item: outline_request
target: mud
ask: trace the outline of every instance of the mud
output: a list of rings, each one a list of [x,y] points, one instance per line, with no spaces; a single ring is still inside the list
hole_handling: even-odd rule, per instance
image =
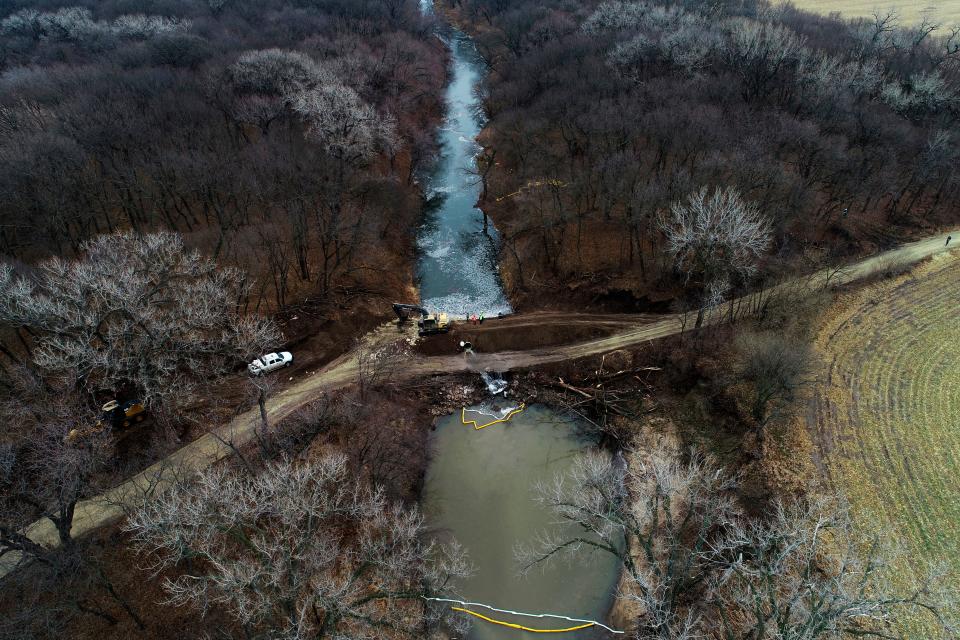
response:
[[[538,312],[516,316],[486,318],[483,323],[464,321],[453,322],[449,333],[423,337],[415,347],[415,353],[427,356],[452,355],[460,352],[459,341],[470,342],[475,353],[492,353],[502,351],[517,351],[532,348],[549,347],[607,337],[647,317],[639,314],[594,314],[551,312]]]

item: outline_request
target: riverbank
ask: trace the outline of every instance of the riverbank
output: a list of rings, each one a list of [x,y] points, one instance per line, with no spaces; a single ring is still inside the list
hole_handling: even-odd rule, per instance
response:
[[[774,449],[777,455],[760,455],[733,397],[725,392],[732,388],[724,374],[734,365],[717,347],[730,347],[732,327],[712,324],[697,333],[682,333],[683,323],[669,319],[636,323],[612,338],[548,349],[502,354],[477,354],[477,363],[518,372],[509,376],[514,397],[570,407],[588,415],[608,442],[617,442],[638,429],[637,423],[620,415],[627,400],[636,415],[670,418],[679,428],[682,442],[714,455],[725,468],[735,470],[748,466],[754,470],[740,495],[753,509],[761,508],[770,497],[770,470],[785,473],[803,487],[803,468],[796,468],[789,441],[778,436],[767,439],[766,450]],[[421,444],[429,432],[430,421],[422,419],[434,404],[446,403],[438,413],[449,413],[485,395],[476,372],[470,372],[462,355],[431,358],[406,357],[395,364],[388,385],[399,398],[412,398],[418,393],[426,393],[422,408],[411,407],[418,419],[401,423],[402,429],[383,428],[382,414],[361,423],[371,433],[389,435],[391,442],[412,443],[406,450],[423,451]],[[769,305],[762,325],[771,330],[797,320],[803,307],[814,314],[816,309],[796,304],[818,289],[818,278],[830,276],[831,282],[842,283],[878,276],[946,251],[943,234],[854,264],[841,273],[833,272],[780,288],[792,294],[789,305]],[[315,403],[336,397],[338,389],[354,388],[357,374],[356,361],[351,357],[343,358],[268,399],[266,411],[272,425],[308,410]],[[167,472],[180,468],[184,474],[235,458],[231,444],[242,446],[254,442],[258,414],[251,411],[234,419],[230,426],[180,449],[155,470]],[[74,531],[81,542],[114,529],[103,527],[122,515],[117,503],[152,476],[136,476],[116,489],[78,505]],[[53,529],[44,520],[30,529],[36,539],[56,547]],[[122,557],[115,546],[124,542],[111,539],[103,551],[108,558]],[[120,633],[114,637],[105,622],[97,638],[131,637]],[[784,302],[783,296],[768,290],[762,299]],[[125,577],[135,563],[128,561],[116,565]],[[781,467],[757,462],[778,458],[786,462]],[[445,400],[442,394],[446,381],[456,381]],[[344,442],[351,442],[349,428],[340,432]],[[441,376],[437,374],[466,370],[466,375]],[[427,340],[441,340],[450,336],[438,336]]]
[[[610,448],[634,450],[637,454],[625,454],[632,469],[642,462],[642,452],[659,438],[670,438],[679,456],[692,443],[711,451],[742,442],[742,432],[727,433],[723,422],[709,430],[688,415],[688,407],[710,401],[699,381],[703,372],[711,369],[708,361],[695,365],[676,356],[681,341],[666,341],[658,348],[647,346],[567,362],[525,369],[509,375],[510,402],[539,403],[560,412],[577,411],[583,421],[583,435]],[[379,389],[370,389],[362,399],[355,390],[329,394],[325,401],[341,408],[327,417],[322,429],[290,454],[301,457],[318,456],[329,450],[342,451],[351,457],[357,473],[386,484],[392,495],[408,500],[419,499],[428,464],[427,445],[438,416],[458,416],[460,410],[489,396],[478,374],[474,373],[416,379],[385,377]],[[128,569],[138,563],[126,550],[126,539],[115,526],[103,530],[90,540],[133,604],[147,611],[156,611],[159,592]],[[211,620],[224,620],[223,616],[201,619],[188,610],[177,609],[173,617],[158,614],[166,623],[143,632],[133,629],[117,606],[105,601],[101,605],[120,623],[116,626],[98,618],[89,618],[77,638],[165,637],[170,628],[206,629]],[[619,628],[629,628],[638,613],[634,605],[622,598],[615,600],[606,619]],[[725,460],[732,469],[749,462],[754,452],[740,450]],[[298,415],[273,425],[278,433],[296,432]],[[240,451],[247,459],[254,458],[262,442],[252,441]],[[96,590],[80,586],[74,593],[81,597]],[[709,353],[702,353],[689,359],[709,359]],[[220,464],[241,464],[235,457]],[[621,575],[621,589],[630,586]],[[703,419],[717,417],[715,410]],[[673,421],[676,416],[684,416],[684,421]],[[694,372],[681,379],[694,365]],[[719,343],[725,336],[714,334]]]
[[[389,381],[359,397],[354,389],[333,392],[273,423],[245,444],[237,445],[233,455],[216,464],[255,468],[270,460],[285,456],[300,460],[315,459],[334,451],[347,455],[353,476],[369,478],[386,490],[389,497],[409,503],[417,502],[429,459],[427,454],[429,437],[434,425],[434,416],[458,414],[461,407],[478,401],[488,395],[478,375],[456,375],[395,385]],[[135,554],[119,520],[77,540],[75,551],[100,568],[102,578],[84,572],[61,576],[42,590],[36,605],[50,611],[76,611],[76,602],[92,613],[78,618],[69,636],[78,640],[123,640],[134,637],[146,640],[163,640],[226,633],[242,637],[243,631],[224,610],[212,605],[204,614],[191,607],[168,607],[161,583],[172,571],[155,577],[149,569],[150,559]],[[34,563],[4,577],[0,594],[0,615],[12,620],[25,613],[19,609],[24,601],[33,601],[38,584],[47,584],[43,567]],[[116,600],[106,596],[101,581],[106,580],[146,624],[140,629]]]
[[[838,121],[808,103],[813,97],[795,91],[771,92],[775,99],[759,100],[727,58],[708,54],[690,69],[670,62],[672,54],[642,49],[632,37],[671,40],[670,29],[638,18],[606,23],[599,2],[578,3],[520,1],[500,5],[465,0],[447,14],[475,40],[491,68],[484,103],[489,120],[479,138],[484,148],[483,195],[480,204],[503,234],[500,262],[504,285],[517,310],[665,311],[676,304],[697,305],[700,287],[679,274],[667,249],[660,219],[703,188],[734,187],[772,223],[771,244],[757,265],[756,279],[744,287],[864,256],[956,223],[958,213],[946,191],[960,188],[954,179],[944,182],[939,174],[914,175],[912,168],[923,153],[917,142],[937,135],[934,120],[916,120],[876,99],[855,101],[856,116]],[[837,19],[788,11],[775,21],[825,56],[843,57],[856,28]],[[881,134],[866,141],[854,123],[869,120]],[[785,86],[803,85],[792,70],[783,72]],[[856,158],[871,158],[876,169],[864,174]],[[917,47],[937,50],[940,46],[922,38]],[[836,155],[830,150],[842,147],[850,152]]]
[[[522,172],[512,156],[504,153],[505,146],[496,116],[486,120],[477,137],[484,163],[478,173],[479,185],[476,204],[500,232],[498,268],[504,291],[517,312],[552,310],[571,312],[588,310],[599,313],[667,312],[678,293],[675,287],[660,288],[645,274],[620,273],[612,278],[609,272],[621,270],[627,252],[633,265],[633,251],[621,228],[614,224],[592,223],[589,229],[538,217],[527,207],[531,198],[560,199],[564,185],[548,178],[517,181]],[[452,7],[435,0],[434,7],[451,23],[478,41],[500,38],[494,25],[465,17],[462,6]],[[540,254],[549,241],[535,230],[538,226],[551,229],[559,243],[550,259]],[[487,64],[503,56],[501,51],[488,48],[480,52]],[[501,82],[492,64],[488,70],[489,83]],[[664,255],[653,257],[658,269],[662,266]],[[490,87],[483,107],[488,110]],[[569,272],[561,278],[558,271]]]
[[[709,315],[703,330],[691,334],[689,322],[685,323],[682,316],[673,314],[656,318],[642,317],[608,338],[548,348],[488,354],[479,352],[469,363],[463,356],[416,357],[408,354],[393,363],[392,377],[396,381],[426,380],[430,376],[479,370],[514,371],[548,367],[566,377],[566,371],[592,376],[591,356],[609,362],[613,352],[626,349],[647,350],[646,364],[664,362],[655,370],[672,372],[669,381],[682,389],[715,373],[729,371],[708,358],[699,357],[712,341],[729,342],[729,326],[721,323],[728,315]],[[932,256],[954,250],[945,246],[946,234],[938,234],[838,269],[830,268],[799,280],[786,282],[735,301],[732,306],[745,312],[738,315],[741,320],[761,313],[768,328],[773,318],[793,318],[800,302],[846,284],[905,269]],[[255,436],[260,414],[251,410],[236,416],[230,423],[177,450],[146,472],[129,477],[124,483],[77,504],[73,530],[80,537],[118,518],[124,494],[159,474],[167,486],[172,479],[165,475],[171,467],[195,472],[234,454],[228,443],[248,444]],[[268,398],[264,409],[270,421],[280,421],[340,389],[353,387],[357,381],[359,352],[353,352],[308,375]],[[680,423],[692,422],[690,436],[696,435],[699,427],[707,429],[699,441],[724,443],[719,425],[702,418],[710,413],[694,408],[693,416],[684,416]],[[33,522],[27,533],[39,543],[57,547],[57,534],[47,520]],[[745,427],[732,421],[730,447],[719,446],[719,450],[737,451],[738,436]],[[661,389],[677,393],[669,384]],[[387,338],[390,332],[370,336]],[[642,370],[643,375],[653,375],[655,371]],[[637,391],[645,401],[648,396],[641,390]],[[960,231],[952,230],[950,235],[960,235]],[[590,313],[581,316],[589,321]],[[720,379],[720,388],[727,388]],[[396,324],[391,335],[396,336]]]
[[[459,317],[478,315],[492,316],[511,313],[512,307],[503,290],[497,260],[500,237],[496,229],[476,206],[481,192],[477,157],[481,149],[476,139],[486,121],[479,95],[485,90],[486,68],[471,39],[453,25],[440,28],[438,35],[449,49],[449,78],[444,95],[446,111],[442,125],[438,129],[439,154],[435,164],[422,180],[429,201],[417,237],[417,280],[422,306],[433,312],[444,312]]]

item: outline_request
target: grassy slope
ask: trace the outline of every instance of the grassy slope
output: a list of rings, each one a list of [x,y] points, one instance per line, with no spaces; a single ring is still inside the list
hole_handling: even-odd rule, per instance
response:
[[[960,0],[796,0],[792,0],[795,6],[802,9],[827,13],[838,11],[848,17],[863,16],[870,16],[878,7],[882,10],[893,8],[905,23],[918,21],[924,12],[936,20],[948,24],[960,24]]]
[[[960,258],[941,254],[915,274],[896,281],[881,282],[842,301],[821,329],[817,343],[828,368],[823,384],[816,390],[816,432],[822,461],[831,480],[847,497],[866,528],[890,534],[909,559],[894,578],[906,586],[917,560],[946,561],[956,576],[960,576],[960,427],[956,418],[960,413],[960,325],[956,317],[960,295]],[[929,638],[923,620],[905,620],[910,638]]]

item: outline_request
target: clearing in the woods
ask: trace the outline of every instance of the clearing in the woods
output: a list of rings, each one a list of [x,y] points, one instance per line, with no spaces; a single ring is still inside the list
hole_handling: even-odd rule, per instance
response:
[[[909,23],[918,21],[925,15],[936,21],[946,24],[960,24],[960,0],[923,0],[915,1],[903,0],[899,2],[895,2],[888,0],[791,0],[797,8],[828,14],[832,12],[841,12],[845,17],[870,16],[878,9],[882,11],[894,9],[902,21]]]
[[[563,314],[555,312],[540,312],[490,321],[486,326],[462,329],[476,347],[487,341],[506,351],[478,352],[468,359],[463,355],[413,355],[393,375],[408,378],[450,373],[492,371],[502,372],[594,356],[680,333],[685,327],[692,328],[692,320],[684,321],[681,314],[625,316],[625,324],[609,314]],[[211,465],[252,441],[262,418],[256,408],[237,416],[227,424],[209,432],[103,494],[77,503],[72,534],[81,536],[120,518],[132,500],[141,500],[145,491],[152,494],[168,485],[179,476]],[[952,229],[864,259],[842,268],[826,268],[804,278],[789,281],[731,302],[729,308],[751,308],[777,297],[781,300],[898,269],[905,269],[916,262],[952,251],[945,243],[947,237],[960,238],[960,229]],[[357,353],[351,351],[275,393],[265,406],[269,422],[274,425],[329,391],[356,383],[358,374]],[[535,348],[519,350],[516,341],[482,335],[498,325],[509,333],[522,334],[533,323],[550,333],[551,340],[535,341]],[[26,529],[33,541],[56,546],[58,542],[56,531],[48,519],[41,519]],[[365,337],[366,348],[404,338],[394,328],[383,327]],[[16,554],[8,554],[0,559],[0,578],[17,563]],[[712,315],[707,322],[722,322],[728,307],[724,304],[722,313]],[[572,343],[558,345],[555,341],[569,338]],[[452,335],[440,336],[453,341]]]
[[[955,253],[933,257],[931,263],[902,278],[877,284],[841,300],[819,330],[817,345],[827,367],[816,393],[812,422],[816,433],[820,460],[831,482],[846,495],[865,530],[886,533],[904,551],[905,562],[892,573],[901,583],[911,579],[919,560],[948,561],[952,573],[960,580],[960,320],[960,261]],[[910,637],[927,637],[922,620],[905,620]]]

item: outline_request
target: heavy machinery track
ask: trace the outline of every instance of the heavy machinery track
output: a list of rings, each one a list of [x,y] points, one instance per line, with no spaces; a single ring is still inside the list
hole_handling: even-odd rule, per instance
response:
[[[462,355],[415,358],[397,374],[406,379],[424,376],[473,371],[506,371],[598,355],[676,334],[692,326],[692,319],[678,314],[622,316],[611,314],[571,314],[552,312],[537,312],[502,319],[497,322],[521,324],[531,322],[544,326],[554,323],[606,323],[623,324],[625,328],[609,336],[570,344],[527,350],[479,353],[467,358]],[[81,536],[121,518],[126,508],[142,499],[145,492],[156,493],[184,475],[206,467],[228,456],[254,439],[260,419],[258,410],[249,410],[227,424],[202,436],[107,492],[79,503],[76,507],[72,532],[74,536]],[[748,310],[758,308],[770,299],[804,295],[810,291],[854,281],[895,267],[908,266],[945,250],[946,232],[865,259],[841,269],[831,268],[757,292],[731,302],[728,307]],[[323,394],[352,384],[356,378],[357,366],[353,353],[347,353],[305,379],[286,388],[268,402],[267,411],[271,423],[276,424]],[[59,544],[55,529],[48,520],[40,520],[28,527],[27,532],[33,540],[46,545]],[[14,554],[8,554],[0,559],[0,576],[5,575],[18,561]],[[707,323],[723,321],[727,306],[722,311],[706,319]],[[948,232],[960,242],[960,230]]]

